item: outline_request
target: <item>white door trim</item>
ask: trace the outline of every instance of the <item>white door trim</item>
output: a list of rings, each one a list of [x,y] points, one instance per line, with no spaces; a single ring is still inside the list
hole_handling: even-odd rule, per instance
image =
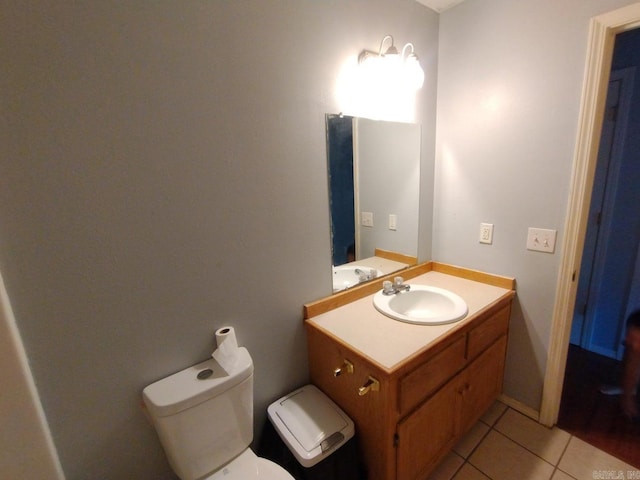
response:
[[[556,290],[556,299],[553,312],[551,337],[539,419],[542,424],[552,427],[557,421],[560,405],[576,292],[594,176],[597,158],[613,49],[616,34],[640,27],[640,3],[636,3],[591,19],[585,74],[573,167],[568,209],[565,223],[561,265]]]

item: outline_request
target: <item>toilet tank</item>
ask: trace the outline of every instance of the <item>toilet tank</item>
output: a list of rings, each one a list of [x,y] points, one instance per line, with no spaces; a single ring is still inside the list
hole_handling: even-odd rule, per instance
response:
[[[234,366],[227,372],[213,359],[195,365],[149,385],[143,391],[143,398],[170,463],[176,474],[183,480],[194,480],[214,471],[248,448],[253,438],[253,362],[247,350],[241,346]]]

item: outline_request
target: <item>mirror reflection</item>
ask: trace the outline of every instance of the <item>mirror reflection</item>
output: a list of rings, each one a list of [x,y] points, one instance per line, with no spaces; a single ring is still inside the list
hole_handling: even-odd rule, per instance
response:
[[[419,125],[406,123],[382,121],[332,114],[326,116],[329,195],[331,227],[333,288],[335,292],[401,269],[416,263],[418,246],[419,195],[421,130]]]

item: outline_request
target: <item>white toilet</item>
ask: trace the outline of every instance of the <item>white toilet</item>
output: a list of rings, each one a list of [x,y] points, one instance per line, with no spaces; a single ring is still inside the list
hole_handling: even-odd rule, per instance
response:
[[[200,363],[147,386],[143,392],[144,401],[173,470],[183,480],[294,480],[288,472],[275,463],[257,456],[249,447],[253,437],[253,362],[247,350],[241,347],[234,365],[228,373],[213,359]]]

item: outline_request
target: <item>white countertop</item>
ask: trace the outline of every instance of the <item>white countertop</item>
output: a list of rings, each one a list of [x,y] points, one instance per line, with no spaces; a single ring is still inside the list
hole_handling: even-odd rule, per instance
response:
[[[390,369],[420,350],[439,339],[444,334],[463,325],[476,313],[508,293],[510,290],[434,271],[430,271],[407,281],[408,284],[427,285],[447,289],[462,297],[467,303],[469,312],[463,320],[449,324],[432,326],[411,324],[393,320],[377,311],[373,305],[373,294],[310,319],[309,322],[318,326],[332,334],[385,368]]]
[[[381,257],[374,256],[350,262],[355,265],[361,265],[369,268],[373,268],[382,271],[384,275],[404,269],[408,267],[408,264],[388,259]]]

